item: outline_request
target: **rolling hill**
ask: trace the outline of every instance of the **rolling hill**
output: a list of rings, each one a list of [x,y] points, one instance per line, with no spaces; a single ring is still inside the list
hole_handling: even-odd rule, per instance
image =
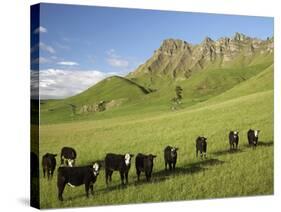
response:
[[[108,77],[100,82],[81,93],[71,97],[61,100],[46,100],[41,101],[41,123],[53,123],[96,118],[94,119],[104,118],[117,115],[119,116],[127,115],[136,111],[143,112],[160,112],[169,111],[171,106],[171,100],[175,95],[175,87],[180,85],[183,89],[183,101],[181,107],[184,108],[200,103],[221,95],[226,91],[230,92],[234,89],[233,93],[238,92],[236,96],[249,89],[253,92],[261,90],[268,86],[272,85],[273,80],[271,76],[273,71],[273,38],[269,38],[264,40],[249,37],[240,33],[236,33],[232,38],[222,38],[215,41],[207,37],[202,43],[195,45],[190,44],[185,41],[174,39],[166,39],[147,61],[125,77],[117,76]],[[96,109],[100,103],[104,103],[105,110],[102,112]],[[71,106],[75,106],[75,114],[74,116]],[[240,89],[234,87],[240,84],[242,84]],[[247,86],[248,82],[256,86]],[[267,74],[261,75],[267,69]],[[255,82],[258,78],[259,83]]]

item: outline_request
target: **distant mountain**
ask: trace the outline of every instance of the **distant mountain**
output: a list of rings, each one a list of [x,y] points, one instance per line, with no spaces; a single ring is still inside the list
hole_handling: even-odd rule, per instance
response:
[[[273,38],[268,38],[267,40],[263,40],[249,37],[241,33],[236,33],[233,37],[229,38],[227,37],[221,38],[215,41],[208,37],[206,37],[199,45],[193,45],[185,41],[177,39],[167,39],[162,42],[162,44],[146,62],[138,67],[135,71],[131,72],[127,77],[138,82],[145,83],[147,86],[157,84],[157,81],[163,79],[183,80],[188,79],[194,72],[209,69],[233,67],[233,65],[240,67],[248,66],[256,62],[255,59],[260,56],[265,57],[272,57],[273,51]]]
[[[75,106],[77,114],[92,114],[103,117],[110,116],[114,114],[120,115],[138,112],[166,111],[170,109],[171,100],[175,95],[175,86],[182,86],[183,92],[182,109],[204,101],[213,102],[232,98],[273,89],[273,75],[274,65],[273,61],[274,49],[274,39],[270,38],[263,40],[256,38],[252,38],[240,33],[236,33],[232,38],[225,37],[215,41],[208,37],[203,40],[200,44],[194,45],[182,40],[176,39],[166,39],[147,61],[125,77],[117,76],[108,77],[100,82],[79,94],[62,100],[42,102],[40,110],[42,119],[46,123],[59,122],[62,120],[72,120],[73,106]],[[105,111],[112,111],[105,113],[95,113]],[[75,117],[86,118],[83,116],[77,116]]]

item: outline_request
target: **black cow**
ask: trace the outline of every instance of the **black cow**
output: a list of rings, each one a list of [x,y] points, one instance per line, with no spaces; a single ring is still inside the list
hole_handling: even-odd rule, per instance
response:
[[[202,159],[204,155],[205,159],[207,156],[206,153],[207,155],[207,138],[203,137],[201,137],[199,136],[196,140],[196,157],[198,157],[198,150],[200,153],[200,158]]]
[[[239,137],[239,132],[237,131],[230,131],[229,136],[230,151],[237,149],[236,150],[238,149]]]
[[[135,161],[136,172],[137,174],[138,180],[139,182],[140,174],[141,172],[145,172],[146,180],[149,181],[150,181],[151,176],[153,168],[153,159],[156,158],[156,155],[151,155],[153,154],[145,155],[140,153],[138,154],[137,155]]]
[[[61,151],[61,165],[65,164],[67,166],[73,167],[75,164],[75,160],[77,156],[76,152],[73,148],[69,147],[63,147]]]
[[[255,130],[249,129],[249,130],[247,134],[248,140],[249,145],[253,147],[253,148],[257,148],[256,147],[258,143],[258,137],[260,130]]]
[[[47,171],[47,176],[49,180],[51,178],[49,177],[53,177],[53,174],[56,167],[56,158],[54,158],[58,155],[56,154],[46,153],[42,158],[42,160],[43,174],[44,178]]]
[[[175,170],[175,168],[177,160],[177,152],[178,148],[176,147],[167,146],[164,150],[164,156],[165,166],[165,170],[167,170],[167,165],[169,165],[169,170]]]
[[[100,165],[97,163],[92,164],[94,165],[79,167],[59,167],[58,170],[57,182],[58,194],[58,199],[63,202],[63,192],[66,185],[67,184],[72,187],[74,187],[79,186],[84,184],[85,188],[86,196],[89,197],[89,190],[91,190],[91,194],[93,195],[93,185],[96,181],[99,173]]]
[[[128,183],[128,174],[131,164],[131,158],[135,155],[127,153],[125,155],[110,153],[108,153],[105,158],[105,171],[106,183],[108,186],[108,179],[111,183],[112,177],[113,170],[114,171],[118,171],[120,172],[121,182],[123,186],[124,184],[124,177],[125,175],[126,183],[127,185]]]

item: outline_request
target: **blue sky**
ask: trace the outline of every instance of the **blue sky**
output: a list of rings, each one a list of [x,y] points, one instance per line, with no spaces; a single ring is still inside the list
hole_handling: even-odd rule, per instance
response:
[[[160,45],[163,40],[169,38],[178,38],[194,44],[200,43],[207,36],[215,40],[221,37],[227,36],[231,37],[236,32],[241,32],[249,36],[265,39],[273,35],[273,18],[260,17],[206,14],[200,13],[176,12],[113,8],[86,6],[77,6],[53,4],[41,4],[40,13],[40,27],[32,29],[31,35],[40,35],[40,42],[36,44],[40,49],[40,58],[33,58],[33,64],[40,63],[40,71],[52,70],[52,76],[58,72],[63,71],[68,74],[76,74],[78,78],[80,73],[84,73],[88,77],[96,78],[96,80],[88,80],[87,88],[107,76],[114,74],[125,75],[147,60]],[[44,95],[48,98],[58,98],[68,96],[82,91],[84,88],[74,88],[70,91],[60,95]],[[43,87],[51,87],[54,79],[50,80],[46,79],[45,85],[43,81]],[[89,73],[95,73],[90,76]]]

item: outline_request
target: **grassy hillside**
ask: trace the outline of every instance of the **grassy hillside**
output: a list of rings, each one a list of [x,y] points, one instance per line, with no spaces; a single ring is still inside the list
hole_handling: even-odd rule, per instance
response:
[[[175,86],[180,85],[183,89],[183,102],[181,107],[185,108],[205,101],[223,93],[228,90],[241,83],[247,84],[247,80],[257,75],[270,66],[273,63],[269,60],[263,63],[243,68],[230,68],[210,69],[194,73],[189,79],[181,81],[174,81],[168,78],[158,80],[158,84],[154,92],[149,93],[149,88],[146,88],[125,78],[117,77],[111,77],[104,80],[78,95],[62,100],[51,100],[41,102],[41,124],[68,122],[83,120],[102,119],[114,116],[134,115],[137,110],[141,113],[153,113],[170,112],[171,104],[171,100],[175,95]],[[107,101],[113,101],[117,102],[116,106],[111,108],[107,111],[99,113],[76,114],[74,117],[69,104],[73,104],[77,106],[78,110],[85,104],[90,104],[97,103],[102,100]],[[265,86],[262,84],[257,87]]]
[[[153,153],[157,155],[152,183],[135,184],[136,178],[135,169],[132,165],[129,178],[130,184],[125,188],[118,187],[120,183],[119,174],[115,173],[113,177],[113,182],[108,189],[105,185],[104,173],[102,170],[95,187],[95,196],[88,199],[84,197],[84,187],[73,188],[67,187],[64,194],[65,202],[61,203],[57,200],[56,178],[49,182],[41,176],[40,180],[41,188],[41,201],[42,207],[59,207],[114,204],[171,200],[195,199],[268,194],[273,194],[273,91],[269,90],[233,99],[208,106],[182,110],[175,113],[157,115],[152,117],[136,117],[129,120],[123,120],[118,118],[65,124],[43,125],[40,129],[40,155],[46,152],[59,152],[62,146],[72,146],[78,151],[77,165],[87,164],[95,160],[103,159],[107,152],[117,152],[121,153],[130,152],[135,154],[139,152],[148,153]],[[163,149],[168,144],[180,147],[177,168],[175,174],[169,174],[163,171],[164,166],[163,157]],[[204,135],[208,137],[208,159],[202,161],[195,158],[195,138],[199,135]],[[255,150],[249,149],[246,145],[246,131],[250,128],[261,128],[261,145]],[[228,153],[228,142],[227,137],[230,129],[240,129],[240,151],[232,154]]]
[[[105,79],[94,86],[79,94],[72,97],[61,100],[46,100],[41,103],[41,123],[58,122],[67,121],[71,121],[76,118],[72,116],[70,104],[77,106],[77,110],[86,104],[96,104],[102,101],[109,101],[113,100],[119,104],[129,104],[137,99],[141,99],[150,92],[147,89],[129,80],[118,76],[114,76]],[[83,115],[79,117],[83,119]]]

